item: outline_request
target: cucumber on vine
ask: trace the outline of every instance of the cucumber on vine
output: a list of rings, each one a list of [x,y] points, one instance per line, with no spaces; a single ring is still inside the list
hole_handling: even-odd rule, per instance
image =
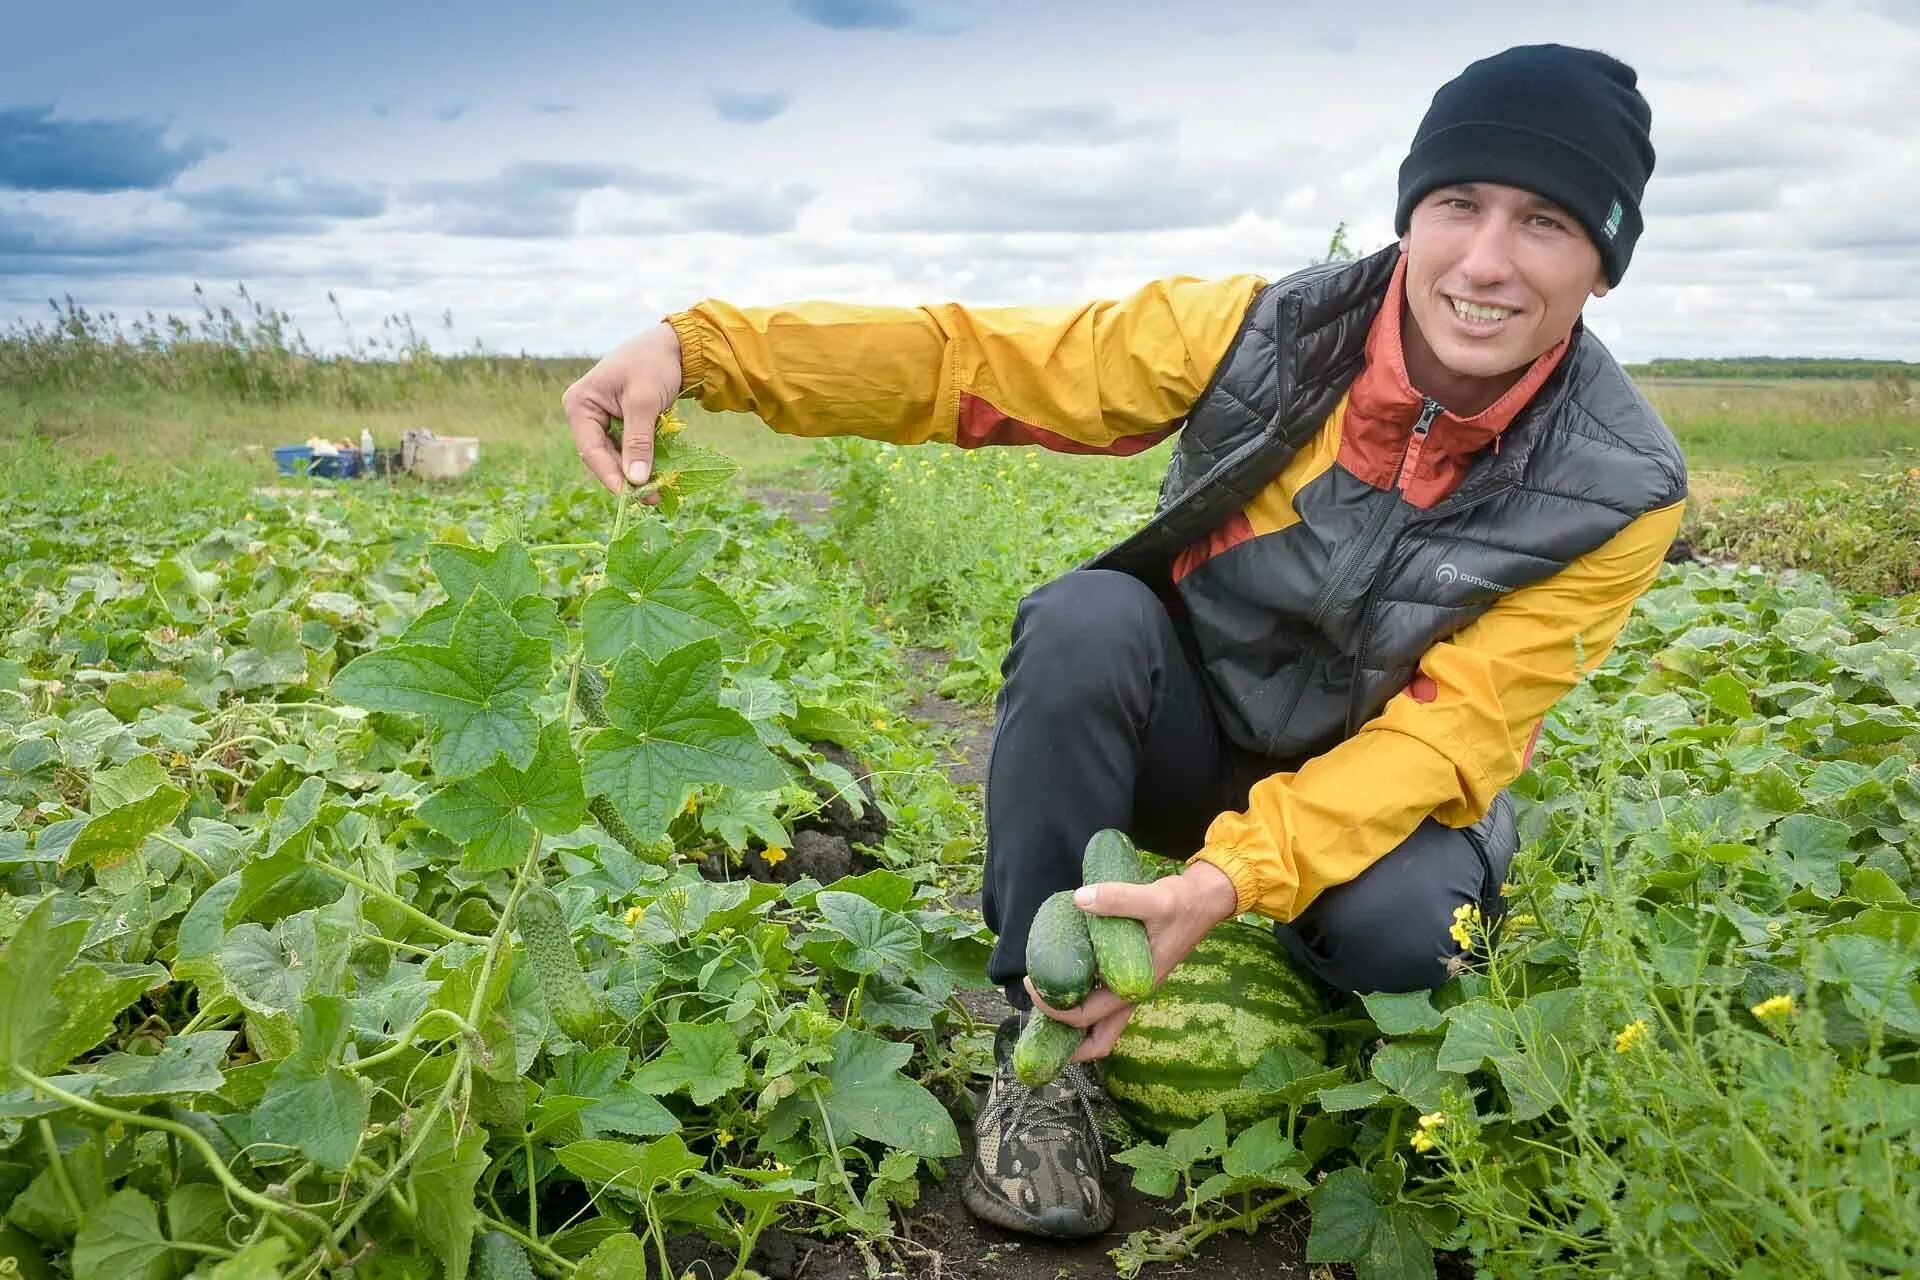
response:
[[[599,1026],[600,1015],[582,970],[557,897],[542,884],[528,887],[516,908],[515,921],[533,969],[556,1025],[574,1040],[586,1040]]]
[[[499,1230],[489,1230],[475,1236],[473,1247],[470,1274],[474,1280],[535,1280],[529,1257],[523,1246]]]

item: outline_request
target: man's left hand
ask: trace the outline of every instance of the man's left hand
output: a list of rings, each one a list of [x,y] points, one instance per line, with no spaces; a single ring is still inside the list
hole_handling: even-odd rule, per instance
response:
[[[1208,863],[1194,863],[1181,874],[1146,884],[1107,882],[1084,886],[1075,893],[1075,903],[1090,914],[1139,918],[1146,927],[1158,986],[1215,925],[1236,914],[1237,893],[1226,874]],[[1120,1037],[1135,1007],[1103,986],[1096,987],[1080,1005],[1072,1009],[1056,1009],[1044,1003],[1028,978],[1024,982],[1037,1010],[1065,1024],[1086,1028],[1088,1033],[1070,1061],[1085,1062],[1106,1056]]]

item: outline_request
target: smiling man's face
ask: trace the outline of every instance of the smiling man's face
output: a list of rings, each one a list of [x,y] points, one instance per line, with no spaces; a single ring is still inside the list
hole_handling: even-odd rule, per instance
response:
[[[1521,188],[1489,183],[1467,183],[1436,188],[1416,204],[1400,246],[1408,258],[1404,292],[1412,324],[1404,334],[1408,372],[1417,387],[1462,415],[1477,412],[1513,384],[1533,361],[1568,335],[1588,296],[1604,296],[1608,285],[1598,252],[1577,220],[1553,203]]]

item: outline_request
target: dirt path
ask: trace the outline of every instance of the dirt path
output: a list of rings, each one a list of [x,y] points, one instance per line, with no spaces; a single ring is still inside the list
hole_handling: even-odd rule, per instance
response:
[[[1110,1253],[1131,1231],[1178,1226],[1165,1201],[1133,1191],[1127,1167],[1109,1164],[1106,1183],[1117,1209],[1114,1226],[1097,1238],[1073,1244],[1043,1241],[976,1222],[961,1202],[960,1189],[971,1158],[971,1114],[954,1116],[969,1150],[944,1162],[944,1180],[925,1184],[919,1204],[903,1216],[913,1262],[903,1274],[955,1280],[1075,1280],[1116,1274]],[[942,649],[906,649],[906,667],[916,699],[908,715],[927,724],[934,735],[939,763],[952,781],[982,800],[992,727],[991,710],[942,698],[936,690],[951,655]],[[1253,1237],[1226,1231],[1208,1241],[1196,1257],[1151,1268],[1145,1275],[1225,1280],[1229,1277],[1330,1277],[1352,1274],[1344,1267],[1311,1266],[1304,1260],[1309,1217],[1304,1207],[1277,1217]],[[833,1250],[788,1238],[755,1260],[769,1280],[830,1280],[867,1274],[851,1250]],[[823,519],[831,508],[830,494],[784,489],[760,489],[751,496],[807,525]],[[975,1019],[995,1022],[1008,1011],[1003,997],[992,991],[967,991],[960,997]],[[957,895],[956,907],[978,911],[979,894]]]

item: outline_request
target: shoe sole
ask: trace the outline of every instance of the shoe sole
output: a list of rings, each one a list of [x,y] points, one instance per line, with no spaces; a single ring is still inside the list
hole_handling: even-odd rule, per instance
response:
[[[1111,1226],[1115,1209],[1110,1199],[1103,1201],[1105,1211],[1100,1221],[1094,1223],[1073,1210],[1062,1207],[1049,1208],[1035,1215],[1024,1212],[993,1191],[981,1179],[976,1165],[970,1167],[962,1188],[962,1203],[977,1219],[1008,1230],[1054,1240],[1080,1240],[1101,1234]]]

